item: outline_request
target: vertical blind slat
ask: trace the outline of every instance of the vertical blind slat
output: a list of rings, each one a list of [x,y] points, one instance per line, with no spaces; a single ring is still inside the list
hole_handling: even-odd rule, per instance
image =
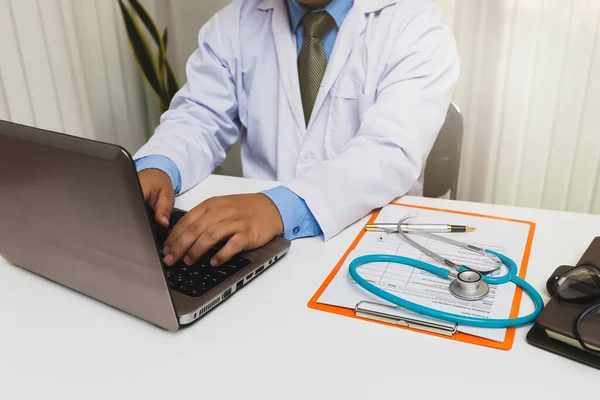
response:
[[[62,131],[63,127],[52,73],[48,56],[47,45],[41,22],[36,0],[12,0],[11,4],[13,12],[15,30],[17,35],[20,52],[22,56],[24,71],[28,85],[29,95],[35,117],[35,123],[37,127],[57,131]]]
[[[123,80],[122,84],[125,91],[125,100],[128,114],[136,118],[129,118],[132,125],[132,141],[131,146],[136,150],[144,143],[148,136],[149,132],[146,119],[141,116],[146,115],[146,107],[143,88],[144,81],[137,67],[130,47],[125,29],[123,25],[122,16],[119,8],[115,6],[113,9],[113,13],[116,24],[116,37],[117,43],[114,51],[119,51],[119,56]]]
[[[566,48],[566,40],[572,12],[572,3],[559,0],[545,0],[541,12],[540,32],[538,47],[535,56],[536,63],[531,85],[532,89],[528,110],[525,120],[526,126],[523,139],[523,148],[518,176],[517,195],[515,204],[531,207],[540,207],[542,203],[542,195],[544,188],[546,166],[549,162],[549,150],[551,146],[551,134],[557,110],[559,91]]]
[[[89,97],[85,83],[85,78],[83,70],[82,56],[79,43],[72,0],[59,0],[60,20],[53,22],[62,24],[64,28],[63,32],[64,36],[63,39],[68,49],[68,59],[63,60],[64,66],[70,70],[72,74],[72,78],[75,88],[75,97],[73,100],[77,105],[77,110],[82,123],[83,129],[82,136],[91,139],[98,139],[92,121]]]
[[[13,122],[29,125],[35,125],[35,119],[29,95],[29,90],[17,35],[15,30],[12,7],[10,0],[0,0],[0,55],[0,73],[2,76],[3,90],[6,101],[6,107]]]
[[[596,22],[599,17],[600,5],[598,1],[577,0],[573,2],[574,10],[568,37],[567,51],[564,57],[565,63],[562,74],[555,122],[552,133],[552,140],[543,195],[542,207],[559,210],[565,209],[570,176],[575,158],[575,153],[577,138],[580,132],[580,127],[591,62],[591,56],[595,39],[594,31],[590,31],[590,26],[596,27]]]
[[[586,92],[582,114],[580,129],[576,146],[574,164],[569,181],[566,209],[584,212],[591,212],[594,191],[598,190],[597,182],[600,166],[600,71],[600,17],[596,23],[596,33],[591,66],[588,72]]]
[[[507,0],[503,2],[497,2],[494,6],[495,11],[490,17],[497,27],[493,28],[494,24],[490,24],[487,29],[493,29],[492,34],[497,37],[497,47],[493,49],[487,48],[488,54],[486,69],[494,70],[494,62],[497,61],[497,74],[489,78],[494,82],[484,90],[493,102],[488,105],[491,116],[487,121],[489,128],[485,130],[487,134],[482,136],[482,150],[479,154],[487,154],[486,159],[478,158],[482,161],[477,164],[483,166],[479,180],[483,194],[482,201],[493,202],[494,189],[499,145],[500,147],[502,124],[506,109],[507,80],[509,72],[509,66],[512,57],[511,50],[512,44],[518,40],[514,36],[514,28],[516,21],[517,0]],[[502,8],[506,8],[506,12],[501,12]],[[502,16],[502,18],[497,18],[494,14]]]
[[[496,164],[494,168],[493,191],[492,201],[500,203],[514,205],[517,197],[516,188],[520,160],[523,153],[523,136],[526,135],[525,128],[525,123],[530,104],[532,88],[531,84],[534,73],[535,55],[539,37],[540,23],[539,12],[521,12],[522,0],[517,3],[512,30],[512,41],[510,45],[510,55],[507,60],[508,70],[504,83],[506,90],[503,96],[503,114],[500,124],[500,137],[496,151]],[[528,6],[539,10],[542,6],[542,0],[528,0]]]
[[[107,2],[104,0],[96,0],[97,8],[98,24],[102,28],[100,32],[101,45],[106,68],[109,105],[114,119],[114,135],[115,141],[131,151],[133,142],[132,136],[135,132],[132,128],[134,124],[130,123],[129,112],[126,102],[123,74],[118,45],[116,21],[114,18],[114,2]]]
[[[0,119],[5,120],[10,120],[10,115],[9,113],[7,99],[5,93],[4,94],[3,81],[1,71],[1,65],[0,67]]]
[[[58,0],[38,0],[38,4],[43,30],[46,40],[46,48],[49,58],[51,71],[54,81],[54,88],[56,92],[60,111],[61,120],[63,128],[62,132],[76,136],[85,137],[85,133],[83,125],[79,106],[77,103],[77,97],[73,71],[69,62],[69,51],[67,44],[64,40],[64,25],[56,22],[61,20],[61,12]]]

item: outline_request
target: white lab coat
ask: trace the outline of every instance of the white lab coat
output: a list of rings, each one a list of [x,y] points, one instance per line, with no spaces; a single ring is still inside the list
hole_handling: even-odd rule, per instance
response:
[[[199,32],[199,47],[190,57],[187,66],[187,83],[177,94],[151,139],[134,155],[135,159],[152,154],[166,155],[176,164],[181,174],[183,192],[198,184],[223,162],[227,151],[241,134],[241,154],[244,177],[279,181],[304,199],[321,227],[324,239],[328,240],[350,224],[405,193],[422,194],[422,174],[426,158],[444,121],[459,74],[459,64],[453,35],[445,25],[440,11],[431,0],[357,0],[339,31],[316,102],[309,127],[305,126],[298,79],[296,39],[290,28],[285,0],[236,0],[212,17]]]

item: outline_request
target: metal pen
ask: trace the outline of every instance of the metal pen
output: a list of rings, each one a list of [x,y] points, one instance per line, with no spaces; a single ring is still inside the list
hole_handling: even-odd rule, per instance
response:
[[[406,232],[415,231],[440,232],[471,232],[476,230],[476,228],[471,226],[444,224],[402,224],[401,227],[402,231]],[[373,232],[386,232],[395,231],[392,227],[398,227],[398,223],[375,223],[375,224],[366,224],[366,230]]]

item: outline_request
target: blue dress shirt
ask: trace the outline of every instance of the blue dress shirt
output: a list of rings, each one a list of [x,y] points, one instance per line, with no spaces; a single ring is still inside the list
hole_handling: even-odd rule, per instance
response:
[[[321,234],[321,228],[303,199],[284,186],[280,186],[261,192],[270,198],[279,210],[283,223],[284,229],[283,236],[290,240],[303,237],[316,236]],[[323,9],[311,11],[314,12],[325,11],[330,14],[335,22],[334,26],[323,34],[323,42],[327,60],[329,60],[339,29],[353,5],[354,0],[333,0]],[[137,172],[152,168],[161,170],[167,174],[171,180],[175,193],[179,193],[181,186],[181,180],[180,173],[173,161],[165,156],[153,155],[139,159],[135,161]],[[298,56],[304,40],[304,29],[301,23],[302,18],[308,11],[295,0],[286,0],[291,26],[296,35]]]
[[[353,6],[354,0],[333,0],[323,9],[311,11],[316,12],[325,11],[329,13],[335,22],[331,29],[325,31],[322,38],[325,50],[327,60],[329,60],[339,29],[350,10]],[[296,0],[286,0],[290,21],[290,25],[296,34],[297,42],[297,52],[299,56],[304,40],[304,28],[301,23],[302,18],[308,11]]]

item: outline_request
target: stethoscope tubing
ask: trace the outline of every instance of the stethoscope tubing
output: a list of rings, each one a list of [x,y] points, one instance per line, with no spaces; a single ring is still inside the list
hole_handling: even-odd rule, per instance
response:
[[[513,260],[503,255],[490,250],[486,251],[500,258],[505,266],[509,269],[508,273],[499,277],[483,276],[483,280],[490,284],[501,284],[512,282],[523,290],[532,300],[535,305],[535,310],[528,315],[522,317],[507,319],[492,319],[464,316],[438,310],[414,303],[383,290],[365,279],[356,271],[358,267],[366,263],[388,262],[402,264],[418,268],[426,271],[445,279],[449,279],[449,270],[418,260],[401,256],[378,254],[360,256],[351,261],[349,268],[349,272],[353,280],[364,289],[373,294],[395,305],[413,312],[438,319],[456,323],[461,325],[485,328],[505,328],[521,326],[529,324],[535,320],[544,307],[543,299],[537,291],[529,283],[517,276],[517,267]]]

